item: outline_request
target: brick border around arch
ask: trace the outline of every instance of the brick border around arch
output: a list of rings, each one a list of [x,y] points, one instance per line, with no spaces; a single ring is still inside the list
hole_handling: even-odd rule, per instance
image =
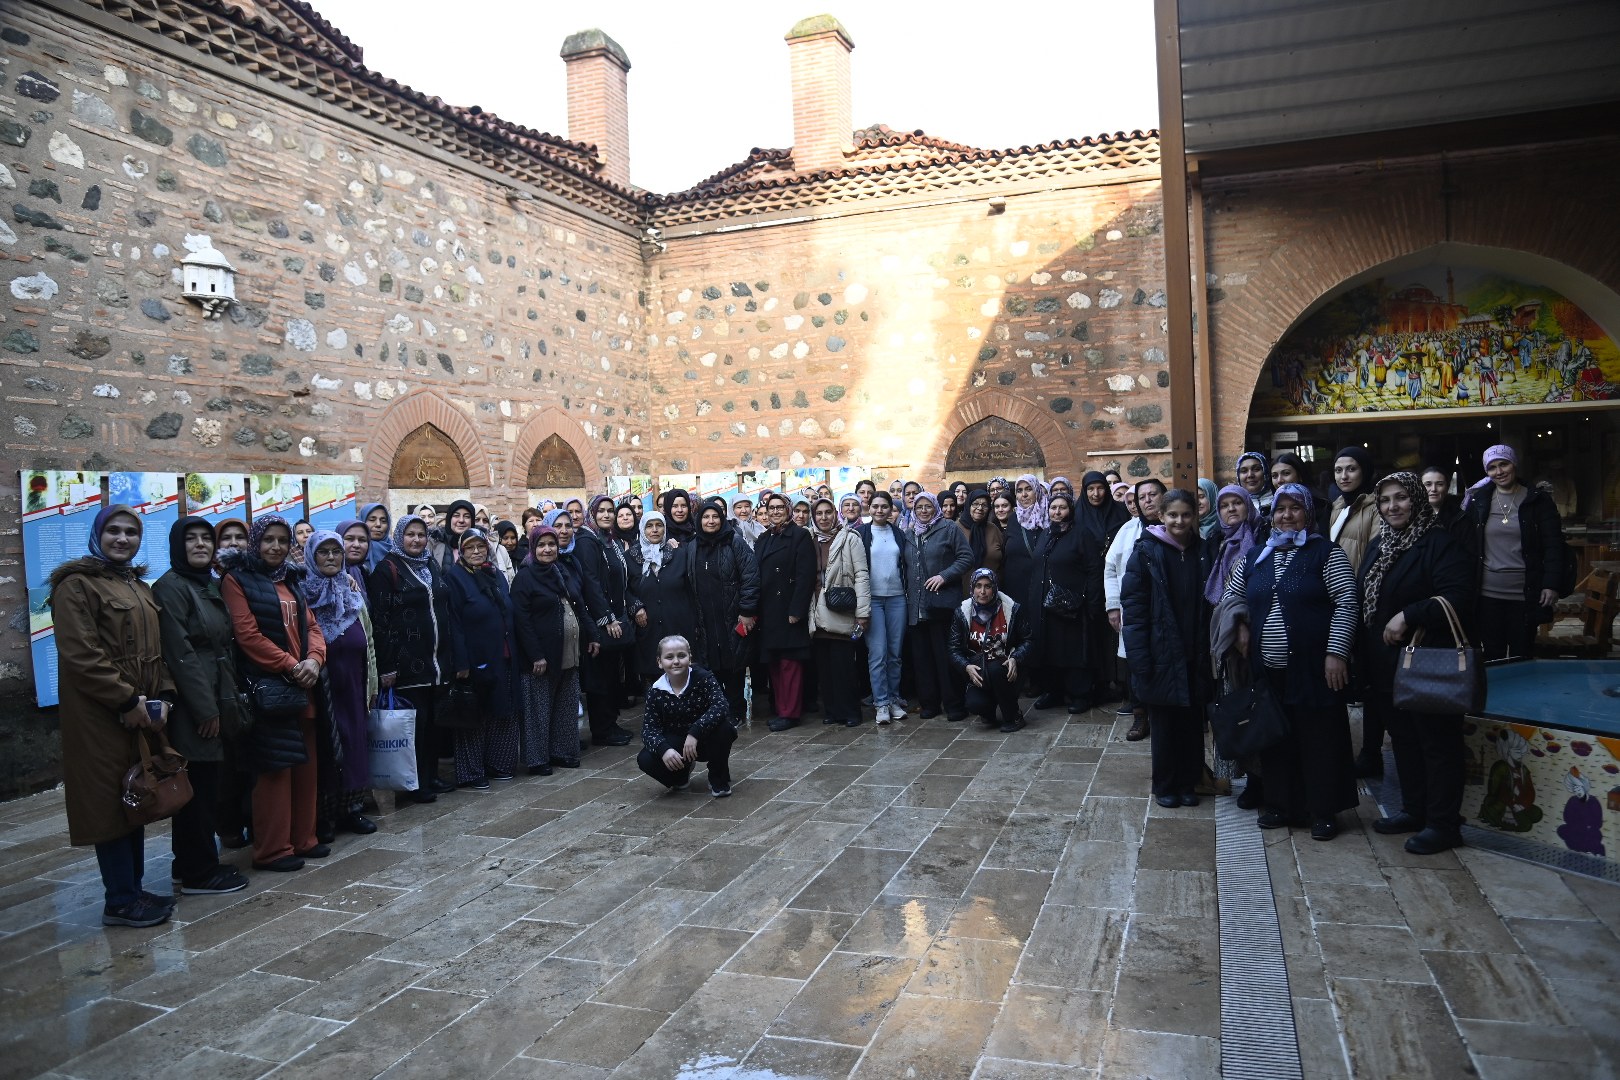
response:
[[[922,464],[928,477],[941,478],[945,477],[945,462],[951,443],[965,430],[990,416],[997,416],[1027,429],[1039,444],[1046,459],[1046,475],[1075,475],[1081,461],[1073,433],[1067,431],[1040,405],[1001,391],[982,391],[959,402],[945,418],[928,451],[928,460]]]
[[[466,414],[432,390],[420,390],[393,402],[383,414],[366,446],[366,460],[361,485],[363,493],[374,494],[387,491],[392,463],[400,445],[409,434],[424,424],[432,424],[446,434],[455,444],[462,456],[472,490],[488,489],[491,473],[489,457],[473,424]]]
[[[556,435],[568,444],[578,458],[584,471],[586,491],[601,492],[606,490],[606,475],[596,455],[591,451],[589,439],[581,424],[556,407],[547,407],[529,418],[520,432],[508,463],[506,480],[513,491],[526,491],[529,466],[540,444],[551,435]]]

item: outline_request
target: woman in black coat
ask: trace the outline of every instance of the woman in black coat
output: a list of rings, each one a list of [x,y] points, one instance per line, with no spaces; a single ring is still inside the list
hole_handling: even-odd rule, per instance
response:
[[[1090,629],[1103,616],[1103,555],[1091,532],[1076,523],[1073,498],[1060,494],[1048,498],[1049,526],[1041,536],[1034,560],[1026,606],[1032,615],[1037,670],[1036,681],[1046,691],[1034,702],[1036,709],[1054,708],[1061,699],[1070,715],[1083,713],[1091,707],[1093,660],[1088,648],[1092,643]],[[1063,606],[1047,603],[1061,598]]]
[[[1001,591],[1018,598],[1028,598],[1035,556],[1041,542],[1042,530],[1025,528],[1017,519],[1015,500],[1010,491],[992,496],[992,518],[1002,531],[1002,566],[998,576]]]
[[[1150,719],[1152,791],[1161,807],[1194,806],[1200,801],[1194,791],[1203,771],[1204,706],[1212,689],[1209,649],[1210,608],[1202,593],[1210,568],[1198,532],[1199,518],[1196,496],[1177,488],[1161,497],[1159,514],[1162,524],[1148,526],[1129,559],[1121,583],[1122,624],[1134,700],[1147,707]]]
[[[692,640],[696,638],[698,618],[692,570],[697,544],[674,546],[667,541],[665,519],[661,513],[653,512],[644,516],[641,522],[637,565],[641,568],[635,591],[646,611],[646,627],[639,632],[635,655],[637,673],[643,685],[657,679],[662,674],[658,658],[658,642],[667,636],[677,635]]]
[[[753,551],[759,574],[759,644],[762,660],[769,664],[776,714],[769,722],[770,731],[783,731],[798,724],[802,712],[804,664],[810,657],[809,611],[817,583],[817,558],[810,532],[789,520],[790,506],[786,496],[773,493],[767,500],[769,527],[757,540]]]
[[[633,591],[637,574],[624,543],[616,537],[615,508],[609,496],[600,495],[590,499],[585,526],[576,528],[573,558],[588,583],[585,592],[588,607],[593,596],[599,596],[605,606],[592,611],[600,636],[601,651],[584,665],[583,678],[587,715],[593,744],[624,745],[632,734],[616,723],[630,688],[634,683],[635,644],[639,627],[646,623],[641,602]]]
[[[578,721],[581,663],[598,650],[596,627],[587,612],[578,575],[561,561],[558,531],[549,524],[534,527],[529,538],[530,556],[520,565],[511,593],[516,648],[515,657],[522,714],[522,757],[530,775],[552,775],[553,767],[576,768],[580,765]]]
[[[1025,664],[1032,648],[1030,629],[1025,607],[997,589],[995,572],[987,568],[973,570],[968,594],[953,614],[949,634],[949,648],[953,663],[962,670],[966,681],[965,698],[966,708],[988,726],[995,726],[998,709],[1001,717],[1000,732],[1011,733],[1025,726],[1018,704],[1018,675],[1020,667]]]
[[[1429,644],[1445,648],[1453,639],[1450,623],[1437,597],[1445,597],[1466,629],[1473,614],[1473,580],[1465,553],[1445,533],[1416,473],[1398,472],[1380,481],[1375,489],[1381,524],[1359,571],[1362,612],[1358,653],[1366,710],[1377,715],[1392,739],[1402,799],[1402,811],[1374,822],[1372,828],[1384,836],[1415,832],[1405,843],[1406,850],[1423,856],[1459,846],[1464,778],[1463,708],[1447,714],[1420,714],[1398,709],[1393,705],[1393,684],[1402,646],[1420,626]]]
[[[449,590],[439,566],[430,553],[427,525],[419,516],[405,514],[395,524],[393,547],[367,576],[366,584],[375,635],[375,645],[380,687],[401,690],[416,710],[415,746],[419,783],[417,790],[400,795],[421,803],[433,802],[438,794],[455,790],[439,778],[440,735],[436,720],[437,708],[456,672],[451,637],[452,614]]]
[[[456,779],[460,786],[475,790],[489,790],[489,780],[512,780],[518,752],[518,734],[511,677],[511,660],[515,644],[509,588],[505,577],[491,560],[494,544],[484,531],[476,527],[460,533],[457,559],[446,575],[452,602],[451,638],[457,680],[469,686],[477,699],[477,725],[458,726],[454,733]]]
[[[1530,656],[1537,626],[1552,619],[1552,607],[1572,582],[1562,582],[1565,546],[1559,513],[1550,494],[1539,486],[1527,486],[1520,482],[1517,454],[1511,446],[1497,445],[1484,452],[1483,459],[1487,476],[1469,490],[1460,527],[1468,537],[1479,600],[1478,632],[1485,660]]]
[[[921,719],[928,720],[944,712],[948,721],[959,722],[967,717],[962,679],[952,663],[948,643],[950,620],[961,598],[961,581],[972,573],[972,551],[962,530],[940,514],[936,498],[927,492],[919,492],[912,505],[911,541],[905,545],[908,632],[917,684]]]
[[[743,680],[757,653],[755,631],[760,609],[760,581],[755,557],[747,541],[737,533],[735,526],[718,507],[709,504],[700,512],[698,537],[689,546],[692,550],[689,574],[697,635],[693,643],[698,663],[718,677],[731,706],[733,723],[741,724],[746,718]]]

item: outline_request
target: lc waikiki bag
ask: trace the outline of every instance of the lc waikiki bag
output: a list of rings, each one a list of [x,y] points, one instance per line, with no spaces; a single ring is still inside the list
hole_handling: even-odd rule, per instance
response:
[[[146,731],[136,732],[141,760],[130,767],[124,778],[121,802],[126,817],[133,825],[142,826],[172,816],[192,800],[193,792],[188,773],[188,760],[172,748],[161,733],[157,733],[158,751],[153,754]]]
[[[1220,699],[1208,705],[1207,712],[1218,754],[1222,759],[1238,760],[1253,757],[1285,738],[1289,729],[1287,718],[1267,682],[1259,680],[1228,691]]]
[[[419,785],[415,749],[416,712],[412,704],[389,688],[378,695],[377,707],[370,711],[368,726],[369,768],[372,788],[399,791],[416,791]]]
[[[1459,619],[1450,603],[1443,597],[1433,597],[1445,613],[1453,638],[1453,646],[1423,648],[1424,630],[1420,627],[1414,631],[1411,642],[1402,649],[1393,680],[1393,703],[1396,708],[1411,712],[1446,715],[1476,712],[1484,707],[1486,699],[1486,675],[1479,651],[1468,644]]]

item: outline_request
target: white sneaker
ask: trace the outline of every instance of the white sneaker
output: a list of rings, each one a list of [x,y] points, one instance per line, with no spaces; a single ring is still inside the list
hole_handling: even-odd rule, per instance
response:
[[[878,726],[886,726],[892,723],[891,707],[888,705],[880,705],[876,707],[876,717],[875,721]]]
[[[889,715],[891,720],[898,721],[904,719],[907,715],[907,711],[904,705],[898,702],[889,704]]]

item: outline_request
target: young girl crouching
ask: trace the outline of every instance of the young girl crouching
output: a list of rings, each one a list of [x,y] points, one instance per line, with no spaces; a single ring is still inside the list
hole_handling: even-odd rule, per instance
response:
[[[637,763],[642,770],[674,792],[684,790],[690,785],[692,762],[707,761],[710,793],[717,798],[730,796],[729,750],[737,735],[731,724],[729,706],[720,682],[710,671],[692,665],[690,643],[683,637],[674,634],[658,642],[658,662],[663,674],[650,688],[645,699],[642,744]]]

